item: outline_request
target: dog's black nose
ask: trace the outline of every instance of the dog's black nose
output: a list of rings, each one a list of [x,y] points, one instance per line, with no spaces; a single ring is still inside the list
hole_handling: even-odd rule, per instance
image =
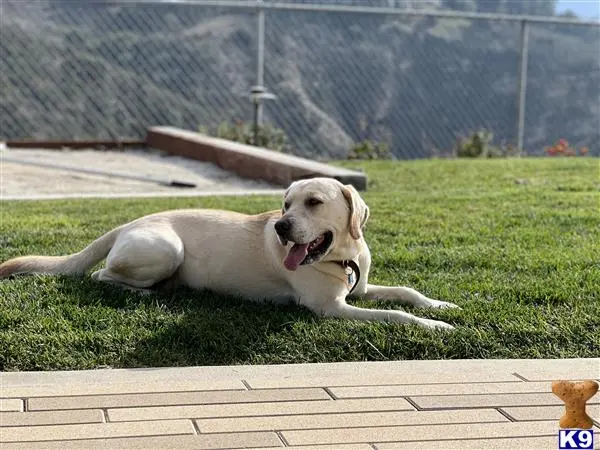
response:
[[[278,221],[277,221],[274,226],[276,231],[278,235],[285,237],[290,231],[291,227],[291,222],[287,219],[282,219]]]

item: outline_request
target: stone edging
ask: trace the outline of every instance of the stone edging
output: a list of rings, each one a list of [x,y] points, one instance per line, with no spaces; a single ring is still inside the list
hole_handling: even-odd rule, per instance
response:
[[[241,177],[260,179],[286,187],[292,182],[297,180],[319,176],[330,177],[334,178],[345,184],[350,184],[359,190],[366,190],[367,184],[367,175],[360,172],[337,167],[299,157],[208,136],[198,133],[172,127],[149,127],[146,139],[147,145],[171,154],[212,163]]]

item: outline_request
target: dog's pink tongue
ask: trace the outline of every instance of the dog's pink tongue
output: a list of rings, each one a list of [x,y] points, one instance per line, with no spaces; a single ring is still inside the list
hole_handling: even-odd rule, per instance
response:
[[[288,270],[295,271],[307,255],[308,253],[308,244],[294,244],[290,250],[287,256],[284,261],[284,265]]]

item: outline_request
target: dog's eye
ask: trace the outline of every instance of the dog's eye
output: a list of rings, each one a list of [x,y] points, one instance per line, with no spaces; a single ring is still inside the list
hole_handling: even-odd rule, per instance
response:
[[[285,211],[289,209],[290,205],[290,203],[289,202],[285,202],[283,207],[283,211]]]
[[[319,206],[317,205],[323,204],[323,201],[320,200],[316,198],[310,198],[306,200],[306,205],[310,207]]]

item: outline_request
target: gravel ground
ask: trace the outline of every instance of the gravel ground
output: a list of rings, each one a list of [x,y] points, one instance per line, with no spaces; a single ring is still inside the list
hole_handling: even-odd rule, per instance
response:
[[[0,147],[0,199],[7,199],[79,197],[174,196],[215,195],[221,194],[238,195],[254,193],[271,193],[280,192],[282,188],[262,181],[241,178],[210,163],[205,163],[175,156],[167,156],[159,151],[139,150],[115,151],[75,150],[13,149]],[[7,161],[7,159],[16,159],[47,164],[72,166],[89,169],[122,173],[170,181],[174,180],[196,184],[195,188],[180,188],[162,185],[158,183],[83,173],[54,168],[40,167]]]

